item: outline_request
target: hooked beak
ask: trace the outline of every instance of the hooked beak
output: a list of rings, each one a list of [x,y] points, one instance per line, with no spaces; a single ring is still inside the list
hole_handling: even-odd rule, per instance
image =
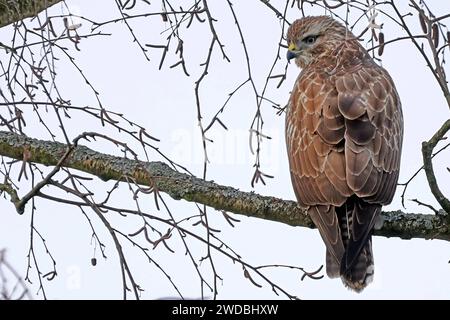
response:
[[[286,57],[289,63],[290,61],[290,60],[294,59],[298,57],[300,53],[300,51],[296,46],[294,43],[290,43],[288,49],[286,56]]]

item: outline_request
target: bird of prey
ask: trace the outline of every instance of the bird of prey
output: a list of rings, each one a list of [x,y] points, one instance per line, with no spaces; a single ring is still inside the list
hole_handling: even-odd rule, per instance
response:
[[[296,81],[289,100],[286,117],[286,140],[292,184],[299,204],[308,208],[308,214],[318,229],[326,247],[326,268],[329,278],[340,277],[346,286],[358,292],[364,289],[373,278],[374,270],[371,235],[382,206],[390,203],[394,195],[398,179],[403,135],[403,118],[399,96],[389,73],[375,62],[353,34],[342,24],[328,16],[310,16],[294,21],[287,33],[288,49],[287,60],[295,59],[295,63],[302,69]]]

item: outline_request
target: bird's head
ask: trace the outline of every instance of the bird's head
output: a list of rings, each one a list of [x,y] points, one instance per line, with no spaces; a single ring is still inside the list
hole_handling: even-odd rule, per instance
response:
[[[289,28],[287,34],[288,47],[287,60],[295,59],[296,64],[303,69],[316,58],[325,55],[329,55],[340,45],[345,41],[349,39],[354,39],[352,33],[344,26],[332,18],[327,16],[310,16],[296,20]]]

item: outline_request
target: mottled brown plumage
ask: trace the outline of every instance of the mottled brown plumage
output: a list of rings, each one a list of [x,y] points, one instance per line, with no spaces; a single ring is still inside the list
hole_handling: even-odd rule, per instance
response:
[[[327,274],[331,277],[341,277],[344,283],[353,290],[360,291],[370,282],[373,275],[373,264],[371,237],[374,225],[383,205],[389,204],[394,196],[399,172],[403,130],[403,119],[399,97],[394,84],[387,71],[375,63],[351,32],[338,22],[327,16],[303,18],[294,22],[289,28],[287,36],[289,46],[288,59],[294,58],[297,65],[302,68],[292,91],[288,106],[286,120],[286,139],[292,182],[299,205],[308,207],[308,213],[319,230],[327,249]]]

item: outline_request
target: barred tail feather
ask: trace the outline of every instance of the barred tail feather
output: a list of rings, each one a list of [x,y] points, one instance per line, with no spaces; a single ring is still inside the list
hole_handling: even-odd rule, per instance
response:
[[[370,238],[357,258],[353,266],[349,270],[344,270],[341,274],[341,278],[345,286],[357,292],[361,292],[366,286],[372,282],[374,274],[374,263],[372,251],[372,244]]]
[[[338,216],[345,252],[340,263],[340,269],[339,273],[344,284],[349,288],[358,292],[362,291],[373,279],[374,271],[374,261],[372,251],[372,245],[371,236],[376,219],[381,211],[381,205],[368,203],[361,199],[354,196],[347,200],[343,206],[335,209]]]

